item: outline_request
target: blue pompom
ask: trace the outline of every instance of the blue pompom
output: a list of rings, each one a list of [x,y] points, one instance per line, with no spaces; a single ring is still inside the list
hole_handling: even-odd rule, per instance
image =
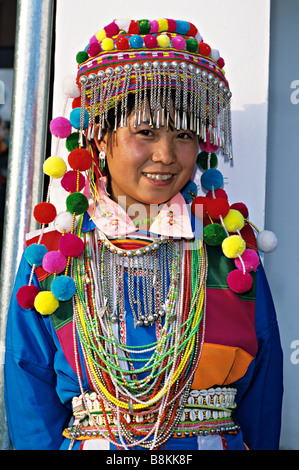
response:
[[[76,291],[76,286],[74,281],[71,277],[62,275],[57,277],[52,281],[51,285],[51,289],[52,293],[57,300],[62,301],[66,301],[71,299],[75,293]]]
[[[201,177],[201,181],[202,187],[210,191],[213,187],[215,189],[213,190],[219,189],[223,184],[223,177],[222,173],[218,170],[213,168],[214,169],[209,169],[204,172]]]
[[[73,109],[70,114],[70,122],[73,128],[77,129],[81,129],[80,128],[81,108],[78,107]],[[85,108],[84,121],[84,129],[87,129],[89,124],[89,115],[87,110]]]
[[[143,47],[143,38],[141,36],[137,35],[132,35],[129,41],[131,47],[135,49],[138,49]]]
[[[177,20],[176,23],[177,24],[176,29],[176,33],[186,35],[190,28],[190,24],[188,22],[181,20]]]
[[[35,265],[37,267],[42,265],[42,262],[43,258],[48,251],[46,247],[43,245],[34,243],[26,248],[25,253],[24,251],[24,256],[26,260],[29,264],[31,266]]]
[[[181,193],[184,198],[186,202],[191,201],[197,196],[197,186],[193,180],[189,180],[189,182],[182,188]]]

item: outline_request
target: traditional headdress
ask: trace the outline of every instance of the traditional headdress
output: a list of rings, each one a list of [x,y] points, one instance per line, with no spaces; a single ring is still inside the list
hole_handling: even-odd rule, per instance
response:
[[[41,313],[49,314],[56,310],[60,301],[68,300],[74,295],[76,288],[73,280],[67,274],[71,259],[80,256],[84,249],[83,242],[75,233],[76,216],[87,211],[89,203],[83,192],[86,172],[101,174],[91,143],[97,123],[100,135],[107,126],[108,113],[115,116],[114,128],[127,125],[128,97],[132,94],[134,98],[135,127],[146,119],[145,106],[149,106],[152,126],[168,126],[171,102],[174,109],[174,125],[176,129],[190,129],[199,136],[202,151],[198,159],[198,164],[202,171],[201,183],[204,189],[210,193],[210,197],[195,197],[194,188],[187,194],[193,193],[193,211],[196,215],[196,204],[202,204],[207,220],[215,222],[204,228],[204,241],[209,244],[222,245],[224,254],[230,258],[236,258],[236,268],[228,279],[229,286],[238,293],[251,288],[251,277],[248,272],[257,267],[258,261],[254,253],[246,251],[249,260],[247,264],[241,258],[247,247],[240,233],[248,216],[246,206],[231,207],[222,188],[223,176],[216,168],[217,162],[216,152],[220,147],[227,158],[232,159],[232,141],[230,108],[231,92],[223,69],[224,61],[217,50],[210,47],[203,39],[195,26],[186,21],[168,19],[148,20],[136,20],[115,20],[94,35],[85,49],[77,54],[78,72],[76,78],[66,78],[63,87],[66,96],[73,100],[72,110],[68,119],[64,115],[51,120],[50,129],[56,139],[66,139],[66,146],[69,152],[68,158],[69,172],[65,161],[57,155],[47,158],[44,164],[44,172],[51,178],[59,178],[63,187],[69,194],[66,200],[66,211],[57,215],[56,208],[48,199],[34,207],[34,218],[43,226],[39,241],[26,249],[25,255],[33,270],[38,266],[55,276],[49,292],[40,292],[30,283],[20,289],[17,296],[20,304],[26,308],[34,308]],[[58,251],[48,251],[42,242],[45,225],[52,223],[61,234]],[[263,235],[271,238],[272,245],[264,251],[271,251],[276,244],[275,236],[268,232]]]

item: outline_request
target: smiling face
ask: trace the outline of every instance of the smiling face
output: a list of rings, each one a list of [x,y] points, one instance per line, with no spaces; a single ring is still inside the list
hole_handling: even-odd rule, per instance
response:
[[[184,131],[171,128],[167,131],[166,127],[153,128],[147,123],[143,123],[134,128],[134,112],[128,118],[128,127],[118,127],[116,132],[107,133],[102,141],[95,141],[99,150],[104,150],[106,154],[106,159],[111,179],[112,197],[118,203],[120,197],[126,197],[126,209],[133,204],[142,204],[146,206],[148,215],[150,206],[166,202],[178,193],[188,181],[192,174],[198,153],[198,136],[189,130]]]

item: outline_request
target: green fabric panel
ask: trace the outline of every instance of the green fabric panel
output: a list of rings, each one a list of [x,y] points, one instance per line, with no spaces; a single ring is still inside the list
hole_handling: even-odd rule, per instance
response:
[[[72,299],[67,301],[60,301],[58,309],[50,316],[54,327],[56,331],[72,321],[73,316],[73,312]],[[41,282],[42,290],[51,290],[51,283],[53,279],[53,275],[51,275]]]

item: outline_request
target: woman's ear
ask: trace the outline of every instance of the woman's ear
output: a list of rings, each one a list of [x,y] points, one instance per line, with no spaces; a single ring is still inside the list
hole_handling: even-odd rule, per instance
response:
[[[94,136],[94,141],[97,148],[99,152],[104,151],[106,154],[107,144],[107,132],[103,133],[103,134],[100,139],[98,138],[99,130],[99,125],[98,123],[95,127]]]

